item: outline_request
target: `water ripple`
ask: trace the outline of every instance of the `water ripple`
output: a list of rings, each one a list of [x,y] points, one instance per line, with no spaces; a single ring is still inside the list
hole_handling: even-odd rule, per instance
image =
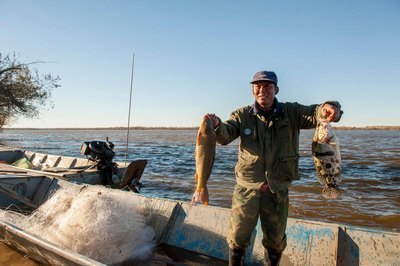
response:
[[[356,130],[337,130],[336,134],[339,139],[342,157],[342,181],[340,185],[342,196],[340,200],[328,201],[321,196],[322,186],[317,181],[310,149],[313,130],[305,130],[301,132],[300,145],[300,157],[299,166],[301,179],[294,182],[290,191],[290,217],[308,219],[400,231],[400,161],[400,131]],[[186,201],[190,201],[196,185],[194,178],[195,166],[194,154],[196,134],[196,130],[137,130],[130,133],[128,156],[128,160],[147,159],[148,165],[142,178],[144,185],[141,192],[146,195]],[[80,156],[80,147],[83,141],[104,140],[107,136],[115,143],[116,161],[125,161],[126,130],[2,130],[0,134],[0,142],[8,145],[45,153],[75,156]],[[218,146],[212,175],[208,185],[210,196],[210,204],[223,207],[230,207],[232,194],[235,183],[234,169],[237,159],[238,140],[227,146]]]

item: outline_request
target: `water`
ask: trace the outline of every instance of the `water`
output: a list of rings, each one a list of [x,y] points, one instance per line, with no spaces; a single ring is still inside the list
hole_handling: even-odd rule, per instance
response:
[[[326,200],[321,195],[322,186],[317,182],[310,147],[313,130],[301,131],[300,146],[300,167],[301,179],[293,183],[290,192],[290,202],[289,217],[299,218],[379,229],[400,232],[400,131],[392,130],[335,130],[337,137],[341,145],[343,182],[339,185],[343,192],[340,200]],[[189,202],[195,189],[194,173],[195,169],[194,150],[197,130],[136,130],[130,132],[129,160],[140,159],[148,159],[148,164],[142,179],[144,186],[141,192],[145,195],[179,200]],[[8,129],[0,132],[0,142],[8,145],[45,153],[73,156],[80,156],[80,147],[83,141],[104,140],[108,136],[115,145],[116,161],[125,161],[125,153],[126,131],[120,130],[24,130]],[[230,207],[233,188],[235,183],[234,168],[237,158],[237,141],[227,146],[217,146],[217,153],[212,174],[208,184],[211,205],[226,207]]]

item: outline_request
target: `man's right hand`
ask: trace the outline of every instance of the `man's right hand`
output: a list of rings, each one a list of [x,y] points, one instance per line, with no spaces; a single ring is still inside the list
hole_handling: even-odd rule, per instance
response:
[[[218,127],[220,122],[220,119],[214,114],[207,113],[207,114],[203,116],[206,117],[207,117],[212,121],[214,128]]]

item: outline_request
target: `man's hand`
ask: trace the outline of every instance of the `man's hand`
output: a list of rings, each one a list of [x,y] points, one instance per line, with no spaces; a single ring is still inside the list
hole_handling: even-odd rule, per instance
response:
[[[207,114],[203,116],[206,117],[207,117],[212,121],[214,128],[218,127],[220,122],[219,118],[214,114],[207,113]]]
[[[323,118],[330,122],[334,121],[336,116],[337,115],[339,111],[337,107],[328,103],[327,103],[323,105],[321,110],[321,114]]]

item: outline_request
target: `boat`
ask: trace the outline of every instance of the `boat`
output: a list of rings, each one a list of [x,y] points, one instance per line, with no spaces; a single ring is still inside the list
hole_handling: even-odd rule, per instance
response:
[[[228,248],[225,238],[229,222],[230,209],[213,206],[195,205],[187,202],[151,197],[125,190],[112,190],[127,200],[137,202],[147,210],[146,222],[154,229],[157,245],[154,254],[163,257],[163,261],[169,261],[161,265],[217,265],[226,265],[228,258]],[[400,233],[391,232],[327,223],[298,219],[289,218],[287,228],[288,245],[283,255],[281,265],[399,265],[400,249]],[[103,263],[47,241],[36,235],[0,219],[0,233],[1,241],[13,248],[44,265],[104,265]],[[17,173],[13,175],[7,174],[6,179],[23,181],[30,190],[24,194],[18,185],[9,196],[10,187],[0,191],[0,208],[7,208],[8,197],[18,206],[18,210],[34,209],[44,203],[55,190],[71,184],[81,189],[96,186],[80,183],[74,184],[62,177],[34,174]],[[251,265],[262,265],[263,257],[263,248],[261,244],[262,233],[259,223],[253,233],[250,247],[246,251],[246,264]],[[159,265],[150,263],[141,265]],[[2,172],[0,179],[4,177]]]
[[[8,195],[7,201],[0,204],[5,205],[13,204],[15,200],[19,200],[19,195],[25,196],[29,196],[33,194],[33,188],[29,187],[24,180],[28,179],[34,176],[46,176],[69,181],[69,182],[91,184],[95,185],[99,184],[115,188],[129,190],[134,192],[138,192],[142,186],[140,179],[147,164],[147,160],[134,160],[128,164],[120,162],[114,162],[113,159],[115,154],[113,150],[114,146],[107,138],[106,142],[100,141],[92,141],[84,142],[81,147],[81,153],[85,158],[54,155],[31,151],[0,145],[0,191]],[[34,199],[32,207],[38,207]]]
[[[169,265],[226,265],[228,258],[228,247],[225,239],[229,223],[230,209],[213,206],[196,205],[186,202],[146,196],[138,193],[140,189],[140,178],[146,165],[146,160],[133,161],[127,167],[122,163],[113,162],[112,144],[105,142],[83,142],[81,152],[86,158],[51,155],[2,146],[0,150],[0,209],[7,209],[30,214],[39,207],[57,190],[72,184],[80,189],[100,185],[119,189],[113,189],[114,193],[118,193],[126,200],[140,203],[147,211],[146,221],[154,230],[157,244],[154,253],[158,260],[157,264],[150,262],[146,265],[160,265],[160,260]],[[289,218],[286,232],[288,245],[283,255],[281,265],[399,265],[400,249],[400,233],[299,219]],[[104,265],[103,263],[48,241],[0,218],[0,241],[44,265]],[[245,262],[249,265],[262,265],[264,249],[261,243],[262,233],[259,223],[253,232],[251,244],[247,250]]]

